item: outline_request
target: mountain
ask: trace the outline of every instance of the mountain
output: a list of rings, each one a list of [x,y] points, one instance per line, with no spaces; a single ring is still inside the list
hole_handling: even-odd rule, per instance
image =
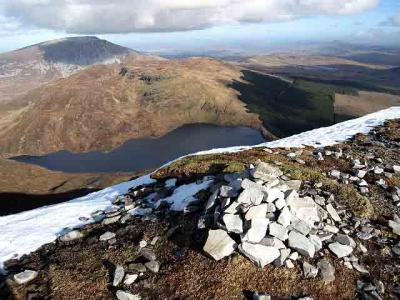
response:
[[[96,64],[117,62],[129,55],[138,55],[138,53],[132,50],[95,37],[88,36],[86,37],[74,37],[55,40],[45,42],[9,52],[0,54],[0,103],[12,104],[12,100],[41,85],[53,80],[66,77],[90,65]]]
[[[15,110],[0,119],[0,151],[4,153],[17,154],[28,153],[40,154],[64,149],[76,152],[84,152],[92,150],[109,150],[124,143],[127,139],[146,137],[157,137],[185,124],[198,123],[207,123],[221,125],[242,125],[263,130],[263,124],[256,114],[249,113],[244,103],[239,100],[239,92],[232,87],[233,82],[240,82],[242,74],[240,69],[213,59],[197,58],[185,60],[166,60],[152,57],[137,56],[126,58],[121,64],[99,65],[89,67],[69,77],[51,82],[29,92],[17,101],[26,105],[19,110]]]

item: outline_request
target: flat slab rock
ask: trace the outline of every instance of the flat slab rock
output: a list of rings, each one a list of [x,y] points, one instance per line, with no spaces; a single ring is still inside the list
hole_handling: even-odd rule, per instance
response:
[[[353,248],[349,246],[340,244],[341,243],[336,242],[328,245],[329,249],[339,258],[342,258],[348,256],[353,252]]]
[[[272,263],[275,260],[280,256],[280,252],[277,248],[269,246],[265,246],[260,244],[253,244],[245,242],[243,242],[239,247],[240,252],[241,252],[246,256],[254,263],[261,268],[268,264]]]
[[[140,295],[135,295],[125,291],[120,290],[116,292],[116,296],[118,300],[139,300],[141,299]]]
[[[301,254],[308,257],[313,257],[315,253],[315,248],[313,243],[305,236],[301,234],[294,231],[290,231],[288,239],[289,239],[289,247],[296,250],[297,251]]]
[[[209,230],[208,237],[206,243],[203,248],[203,250],[213,257],[217,261],[225,257],[230,255],[234,252],[237,247],[237,243],[223,230],[217,229],[219,230]]]
[[[24,284],[29,282],[33,280],[38,276],[38,272],[31,270],[26,270],[22,272],[15,275],[14,276],[14,280],[19,284]]]

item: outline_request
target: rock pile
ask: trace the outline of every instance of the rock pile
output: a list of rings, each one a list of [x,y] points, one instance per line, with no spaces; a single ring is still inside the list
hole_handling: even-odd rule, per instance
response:
[[[337,210],[338,206],[334,201],[333,195],[318,188],[308,188],[306,183],[298,180],[292,180],[288,177],[276,166],[259,161],[256,166],[240,174],[225,175],[225,182],[211,188],[212,194],[205,207],[206,211],[199,223],[200,227],[209,229],[207,240],[203,250],[216,260],[229,256],[237,250],[261,268],[272,263],[276,266],[294,267],[293,262],[301,256],[307,258],[324,257],[324,249],[328,249],[335,255],[342,260],[345,265],[358,271],[368,273],[353,254],[354,250],[359,247],[349,234],[354,232],[354,227],[351,216],[345,209]],[[334,280],[334,269],[326,259],[321,259],[316,267],[305,261],[303,265],[305,277],[315,277],[319,272],[326,282]]]

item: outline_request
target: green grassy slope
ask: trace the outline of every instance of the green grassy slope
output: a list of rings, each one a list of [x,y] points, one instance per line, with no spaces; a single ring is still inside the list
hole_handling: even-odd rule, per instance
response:
[[[270,132],[279,137],[283,137],[320,127],[334,124],[334,106],[335,88],[323,84],[302,80],[295,80],[294,83],[286,82],[281,79],[246,70],[242,70],[243,78],[247,83],[237,81],[232,84],[232,87],[241,93],[240,99],[246,104],[249,110],[260,115],[265,126]]]

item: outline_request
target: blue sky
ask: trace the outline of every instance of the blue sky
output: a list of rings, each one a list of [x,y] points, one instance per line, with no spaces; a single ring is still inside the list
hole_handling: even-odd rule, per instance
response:
[[[222,0],[225,6],[214,7],[214,0],[206,0],[211,3],[205,8],[196,6],[188,8],[184,7],[184,15],[180,10],[178,15],[173,15],[170,7],[157,7],[157,15],[154,11],[154,5],[150,8],[146,6],[146,1],[137,0],[142,15],[151,17],[151,22],[144,21],[136,15],[127,15],[123,24],[110,24],[107,19],[97,22],[99,18],[96,14],[100,9],[95,2],[82,13],[71,21],[59,23],[53,19],[35,19],[42,9],[46,14],[53,12],[60,19],[77,10],[63,5],[41,8],[34,14],[29,14],[36,9],[34,0],[13,0],[0,9],[0,17],[3,21],[3,30],[0,30],[0,51],[6,51],[51,39],[82,34],[93,33],[102,38],[142,51],[178,50],[183,51],[219,49],[236,49],[257,48],[261,49],[302,42],[323,42],[337,40],[380,45],[400,45],[400,0],[358,0],[366,4],[360,8],[354,4],[351,11],[330,11],[334,5],[328,6],[329,0],[314,0],[315,7],[305,6],[297,7],[288,0],[278,0],[282,3],[264,0],[273,3],[267,8],[278,12],[260,11],[257,15],[257,7],[252,12],[251,5],[263,7],[261,0],[244,0],[241,4],[246,3],[248,7],[239,7],[243,9],[247,9],[246,13],[238,13],[235,0]],[[127,4],[126,0],[122,0],[110,9],[115,9],[121,12]],[[216,14],[203,24],[204,15]],[[336,0],[342,3],[346,5],[346,0]],[[125,27],[131,20],[134,24]],[[19,6],[15,6],[15,2],[21,2]],[[182,7],[174,8],[174,13]],[[168,13],[160,13],[164,8]],[[274,14],[278,14],[280,18],[274,18]],[[282,2],[288,3],[284,8]],[[235,17],[227,18],[233,13]],[[87,19],[92,22],[82,22]],[[399,19],[394,18],[398,13]],[[295,10],[302,10],[299,14]]]

